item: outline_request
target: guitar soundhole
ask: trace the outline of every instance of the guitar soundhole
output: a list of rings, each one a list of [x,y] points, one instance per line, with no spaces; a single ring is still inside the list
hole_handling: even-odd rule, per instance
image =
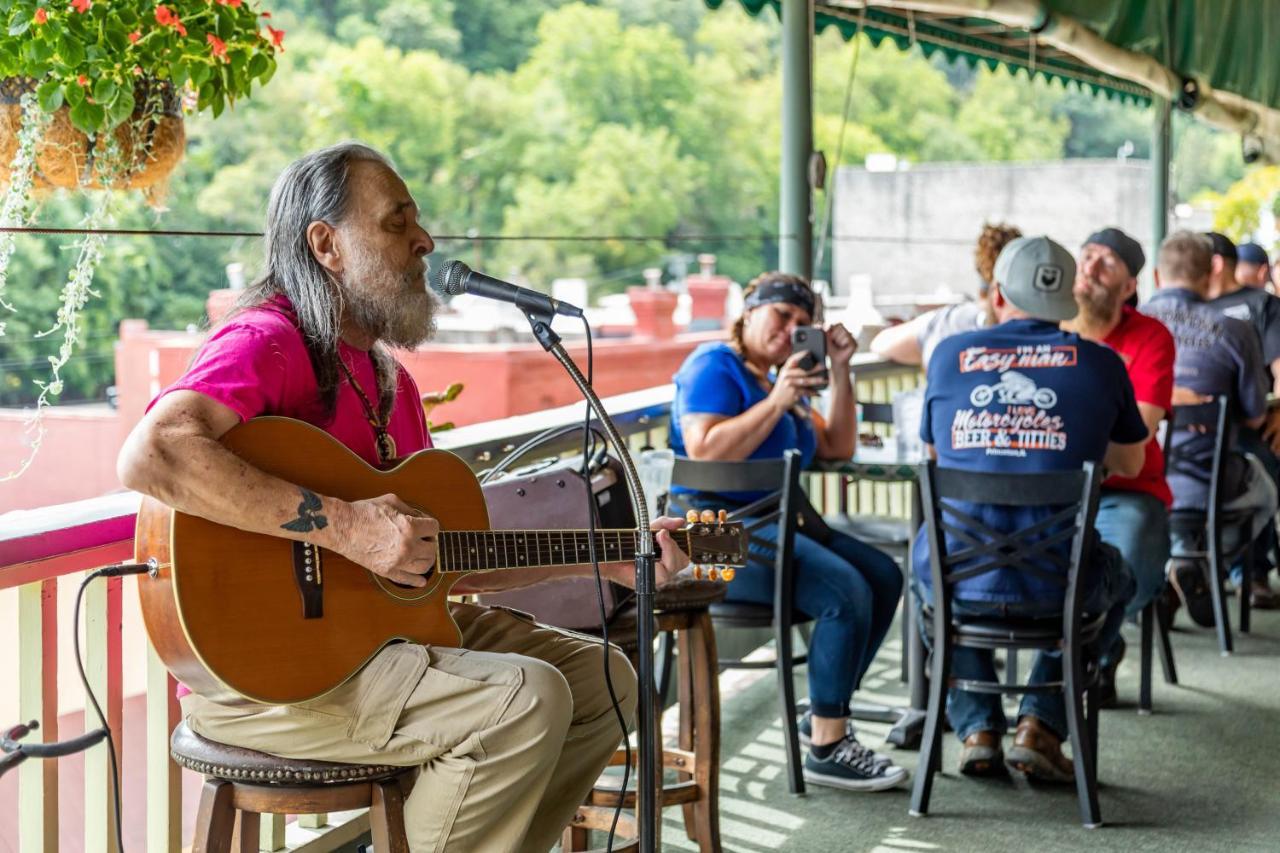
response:
[[[420,592],[432,586],[432,581],[437,570],[433,567],[422,576],[427,582],[425,587],[417,587],[404,584],[384,578],[383,580],[392,588],[396,590],[401,590],[414,593]]]

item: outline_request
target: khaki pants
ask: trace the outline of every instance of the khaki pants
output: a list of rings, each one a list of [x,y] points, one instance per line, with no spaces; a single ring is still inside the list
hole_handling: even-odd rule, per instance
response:
[[[553,845],[620,742],[621,732],[605,685],[600,641],[537,625],[527,617],[502,609],[455,603],[451,610],[462,632],[464,650],[402,644],[388,647],[348,682],[321,699],[292,706],[223,706],[192,694],[181,701],[189,728],[211,740],[291,758],[420,767],[416,782],[405,806],[406,831],[412,851],[546,851]],[[624,654],[612,647],[609,656],[611,678],[624,718],[630,723],[636,702],[636,677]]]

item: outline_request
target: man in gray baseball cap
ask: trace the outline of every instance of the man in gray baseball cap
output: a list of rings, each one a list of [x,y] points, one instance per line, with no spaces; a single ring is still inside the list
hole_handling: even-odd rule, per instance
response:
[[[1078,313],[1073,290],[1077,269],[1070,252],[1045,236],[1018,238],[1005,247],[996,262],[990,300],[997,324],[947,338],[938,345],[930,362],[920,436],[942,467],[981,472],[1014,473],[1079,470],[1086,461],[1123,476],[1134,476],[1141,470],[1148,433],[1122,361],[1114,351],[1058,326]],[[951,690],[947,713],[961,744],[960,771],[970,775],[1002,774],[1007,766],[1042,780],[1070,782],[1076,769],[1060,748],[1068,733],[1065,704],[1060,692],[1029,693],[1021,701],[1015,737],[1006,755],[1001,741],[1007,726],[999,695]],[[953,612],[967,616],[1061,619],[1064,592],[1057,579],[1001,567],[959,581],[952,589]],[[1092,654],[1096,656],[1113,645],[1123,622],[1124,606],[1134,592],[1133,575],[1114,547],[1094,540],[1081,568],[1085,612],[1107,615]],[[1014,507],[955,502],[955,509],[1005,535],[1022,531],[1029,544],[1044,538],[1045,521],[1062,507]],[[952,677],[997,683],[991,651],[959,647],[953,649]],[[920,535],[912,551],[916,597],[921,608],[932,604],[928,538]],[[1043,684],[1062,678],[1062,661],[1058,652],[1041,652],[1033,665],[1030,683]],[[1032,557],[1049,572],[1062,573],[1061,564]],[[952,554],[967,544],[947,534],[947,547]],[[1045,550],[1064,556],[1066,543],[1055,543]],[[978,559],[953,569],[979,568]]]
[[[997,259],[994,271],[995,283],[1005,298],[1014,308],[1030,317],[1042,320],[1063,321],[1073,319],[1079,311],[1073,292],[1076,269],[1075,261],[1067,250],[1046,236],[1019,237],[1006,246]]]

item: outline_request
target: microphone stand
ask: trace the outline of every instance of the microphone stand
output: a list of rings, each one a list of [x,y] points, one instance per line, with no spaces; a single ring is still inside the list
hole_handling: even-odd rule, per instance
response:
[[[639,772],[637,782],[636,814],[640,853],[653,853],[656,849],[656,794],[658,790],[655,691],[653,642],[654,638],[653,603],[655,585],[655,543],[643,490],[633,463],[621,436],[593,389],[562,346],[560,336],[551,329],[552,313],[536,307],[521,305],[539,344],[560,362],[592,409],[617,453],[630,496],[637,525],[638,545],[635,560],[635,600],[637,612],[638,670],[639,694],[637,728]]]

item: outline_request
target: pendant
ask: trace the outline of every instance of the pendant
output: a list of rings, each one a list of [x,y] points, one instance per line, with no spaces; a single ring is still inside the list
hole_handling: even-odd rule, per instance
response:
[[[380,458],[384,463],[388,463],[392,461],[396,458],[396,445],[394,440],[384,428],[377,432],[376,439],[377,451]]]

